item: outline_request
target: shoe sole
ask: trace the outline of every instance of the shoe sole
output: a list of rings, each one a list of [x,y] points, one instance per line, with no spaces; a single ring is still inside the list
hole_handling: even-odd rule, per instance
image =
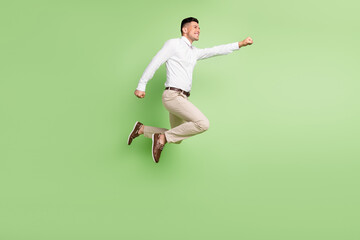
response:
[[[151,149],[153,161],[156,163],[157,163],[155,160],[154,153],[153,148],[154,150],[154,141],[155,143],[154,139],[154,135],[156,134],[152,134],[152,149]]]
[[[128,143],[129,146],[130,144],[129,145],[130,138],[132,134],[135,129],[135,128],[138,123],[138,121],[137,121],[134,126],[132,130],[129,135],[127,143]]]

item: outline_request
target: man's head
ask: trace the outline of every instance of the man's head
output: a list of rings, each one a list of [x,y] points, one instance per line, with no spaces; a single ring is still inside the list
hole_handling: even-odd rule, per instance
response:
[[[189,39],[191,43],[194,41],[198,41],[199,39],[200,31],[199,22],[196,18],[190,17],[182,20],[181,25],[181,34]]]

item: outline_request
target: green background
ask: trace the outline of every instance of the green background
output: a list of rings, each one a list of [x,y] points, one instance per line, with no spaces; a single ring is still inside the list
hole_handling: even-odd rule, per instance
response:
[[[211,1],[68,1],[2,1],[0,7],[0,159],[0,238],[6,240],[111,239],[235,239],[258,240],[360,240],[359,219],[360,210],[359,89],[359,4],[354,0],[336,1],[237,1],[233,0]],[[202,48],[239,41],[249,36],[253,38],[254,44],[227,55],[199,61],[194,71],[191,101],[210,119],[210,129],[205,133],[186,140],[181,145],[167,144],[158,165],[151,158],[151,139],[137,138],[130,147],[126,145],[127,137],[136,120],[159,127],[169,127],[168,114],[160,101],[166,76],[165,65],[161,66],[148,85],[145,99],[137,99],[133,93],[145,68],[167,39],[180,37],[180,20],[190,16],[200,19],[201,39],[193,45]]]

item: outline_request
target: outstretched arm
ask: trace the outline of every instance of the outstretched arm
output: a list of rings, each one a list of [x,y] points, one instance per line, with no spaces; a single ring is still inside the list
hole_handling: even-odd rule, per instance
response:
[[[227,44],[217,46],[210,48],[201,49],[197,49],[197,60],[200,60],[208,58],[219,55],[226,55],[234,51],[239,49],[239,48],[244,46],[251,45],[253,42],[253,40],[249,37],[244,40],[240,42],[238,42]]]

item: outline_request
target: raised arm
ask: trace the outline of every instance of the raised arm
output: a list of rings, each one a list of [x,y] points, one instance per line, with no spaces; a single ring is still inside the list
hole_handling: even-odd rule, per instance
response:
[[[208,58],[219,55],[226,55],[234,51],[234,50],[238,50],[239,48],[244,46],[251,45],[253,42],[251,38],[249,37],[244,40],[240,42],[238,42],[227,44],[217,46],[210,48],[201,49],[197,49],[197,59],[200,60]]]
[[[171,38],[170,40],[166,41],[162,48],[159,51],[153,58],[150,63],[145,70],[142,76],[134,93],[137,97],[141,98],[145,97],[145,92],[146,86],[148,82],[152,78],[159,67],[165,62],[175,53],[174,42]]]

